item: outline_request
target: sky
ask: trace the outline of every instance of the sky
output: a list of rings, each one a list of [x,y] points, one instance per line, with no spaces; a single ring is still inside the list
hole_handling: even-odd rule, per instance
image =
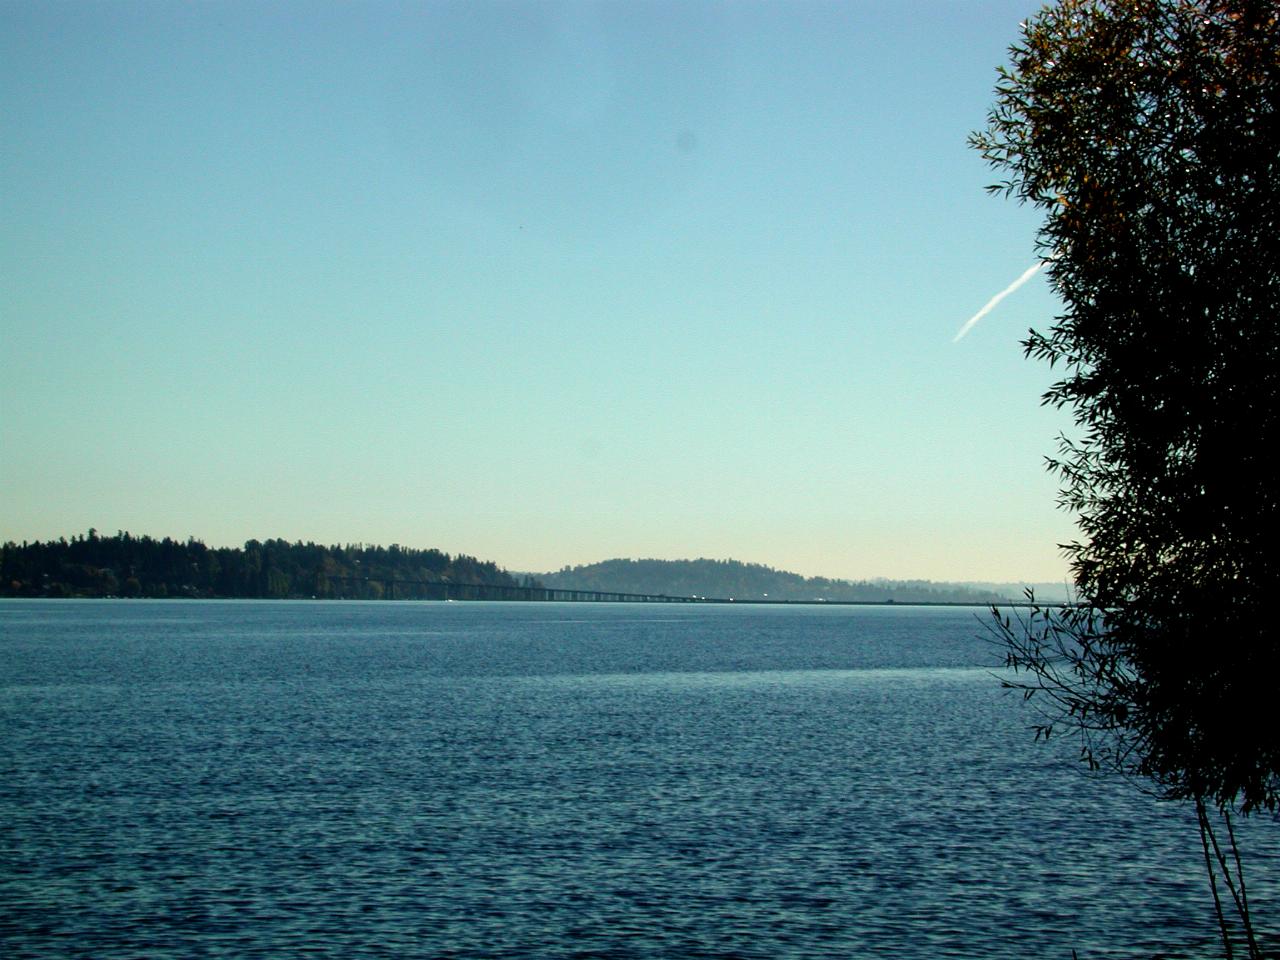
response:
[[[1036,212],[983,191],[997,176],[965,142],[990,108],[996,68],[1039,3],[1019,0],[845,0],[838,2],[169,3],[0,1],[0,541],[122,531],[236,546],[250,538],[398,544],[475,555],[516,571],[544,571],[616,557],[731,558],[826,577],[1062,581],[1068,569],[1058,545],[1076,535],[1043,462],[1070,419],[1039,404],[1053,372],[1023,357],[1019,340],[1061,311],[1042,274],[1033,275],[956,341],[967,320],[1035,263]]]

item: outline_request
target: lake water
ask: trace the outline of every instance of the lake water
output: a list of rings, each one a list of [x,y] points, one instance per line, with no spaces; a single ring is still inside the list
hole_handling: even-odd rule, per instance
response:
[[[979,609],[556,604],[0,601],[0,952],[9,957],[471,957],[962,958],[1210,956],[1217,934],[1193,817],[1180,805],[1156,803],[1125,782],[1085,776],[1070,745],[1033,744],[1028,709],[992,675],[1000,652],[982,639]],[[1244,831],[1256,917],[1280,920],[1279,831],[1273,819]]]

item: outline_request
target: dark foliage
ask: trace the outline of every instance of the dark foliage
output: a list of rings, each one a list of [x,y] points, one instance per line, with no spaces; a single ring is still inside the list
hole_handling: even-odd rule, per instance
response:
[[[210,548],[196,540],[155,539],[122,532],[103,538],[92,529],[85,535],[41,543],[7,543],[0,547],[0,596],[92,597],[115,596],[255,598],[382,598],[388,581],[401,581],[392,588],[400,598],[431,594],[403,581],[446,581],[456,584],[516,584],[515,579],[492,563],[461,555],[453,556],[439,551],[363,545],[331,546],[281,540],[249,541],[241,548]]]
[[[1280,21],[1274,1],[1064,0],[1029,21],[997,88],[998,102],[976,145],[1010,179],[995,187],[1045,211],[1040,243],[1052,283],[1067,307],[1048,333],[1031,332],[1026,353],[1064,371],[1044,402],[1072,409],[1079,433],[1050,464],[1063,481],[1062,505],[1078,516],[1083,539],[1069,547],[1080,598],[1089,610],[1081,623],[1040,621],[1042,640],[1085,625],[1069,649],[1083,650],[1084,662],[1056,661],[1079,684],[1072,717],[1088,707],[1090,729],[1119,732],[1105,759],[1152,778],[1173,796],[1211,799],[1215,804],[1275,808],[1280,792],[1280,744],[1271,703],[1280,673],[1280,644],[1265,600],[1280,571],[1271,536],[1280,518],[1280,492],[1270,458],[1278,440],[1280,233]],[[1012,651],[1014,663],[1035,670],[1046,650],[1031,646]],[[1098,760],[1097,741],[1086,741],[1086,755]]]

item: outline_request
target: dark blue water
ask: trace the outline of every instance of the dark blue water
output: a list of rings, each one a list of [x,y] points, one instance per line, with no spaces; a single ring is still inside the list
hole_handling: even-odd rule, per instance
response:
[[[1030,742],[1030,713],[991,676],[999,652],[979,639],[978,611],[964,609],[491,604],[0,601],[0,952],[9,957],[1018,957],[1134,957],[1211,955],[1216,931],[1193,820],[1182,806],[1155,803],[1128,784],[1085,777],[1065,743],[1060,751]],[[1256,915],[1280,919],[1275,822],[1246,830]]]

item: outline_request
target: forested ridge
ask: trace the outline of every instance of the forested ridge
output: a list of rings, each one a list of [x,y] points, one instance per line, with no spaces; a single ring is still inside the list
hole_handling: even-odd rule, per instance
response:
[[[609,592],[763,600],[895,602],[993,602],[1008,599],[995,591],[928,581],[850,581],[800,575],[737,560],[611,560],[530,577],[513,575],[492,562],[436,550],[362,544],[330,545],[280,539],[250,540],[241,547],[210,547],[193,537],[183,541],[119,532],[107,538],[91,528],[86,534],[44,542],[5,543],[0,549],[0,597],[123,597],[380,599],[441,598],[442,592],[414,585],[422,581],[455,585],[540,586]]]
[[[852,581],[815,577],[808,577],[759,564],[730,560],[697,559],[693,560],[615,559],[585,566],[565,567],[558,572],[538,575],[542,585],[557,588],[728,598],[742,601],[763,600],[932,603],[989,603],[1008,599],[997,592],[928,581]]]
[[[128,597],[381,599],[388,581],[445,581],[456,584],[517,584],[516,579],[493,563],[462,554],[452,556],[439,550],[365,545],[330,546],[277,539],[247,541],[243,547],[210,547],[198,540],[157,539],[120,532],[107,538],[90,529],[87,534],[45,542],[5,543],[0,549],[0,597]],[[412,590],[397,586],[396,596],[413,596]]]

